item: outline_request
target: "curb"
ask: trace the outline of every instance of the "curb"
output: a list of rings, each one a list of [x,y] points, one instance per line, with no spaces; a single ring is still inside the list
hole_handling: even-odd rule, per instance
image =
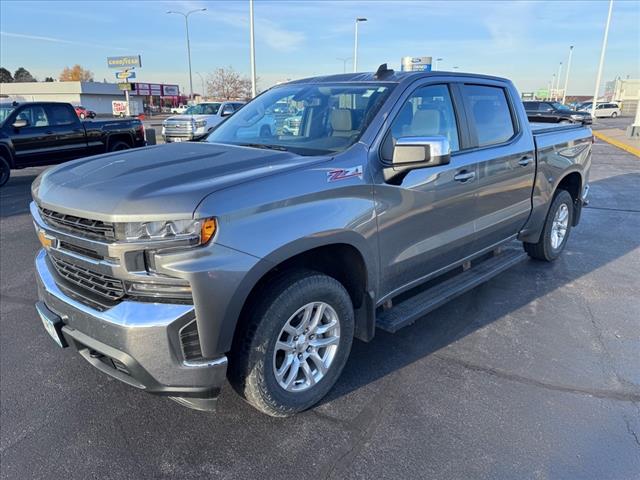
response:
[[[636,157],[640,158],[640,149],[626,144],[601,133],[598,131],[592,131],[593,135],[599,139],[605,142],[615,146],[623,150],[636,156]]]

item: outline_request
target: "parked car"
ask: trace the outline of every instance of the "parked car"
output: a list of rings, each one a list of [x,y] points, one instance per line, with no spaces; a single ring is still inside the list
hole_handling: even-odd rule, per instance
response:
[[[523,104],[529,121],[544,123],[554,123],[567,124],[571,123],[592,124],[592,119],[589,112],[572,110],[568,107],[558,102],[544,101],[525,101]]]
[[[270,416],[288,416],[315,405],[334,386],[348,358],[353,339],[372,341],[377,328],[393,333],[527,257],[550,262],[560,257],[579,218],[589,190],[592,137],[590,127],[529,124],[515,86],[507,79],[480,75],[434,72],[395,72],[382,65],[376,73],[316,77],[278,85],[258,96],[214,130],[203,143],[156,146],[120,154],[96,156],[45,171],[33,182],[31,211],[43,249],[35,257],[40,300],[35,304],[46,330],[60,347],[74,346],[85,359],[106,374],[142,390],[171,397],[182,405],[204,410],[212,409],[226,379],[248,403]],[[294,97],[303,107],[301,134],[247,137],[237,134],[278,104]],[[519,240],[525,249],[510,247]]]
[[[175,107],[171,107],[170,109],[170,113],[173,114],[182,114],[190,107],[187,105],[182,105],[182,104]]]
[[[244,102],[206,102],[188,107],[183,114],[167,118],[163,123],[162,136],[166,143],[199,140],[203,138],[211,132],[217,125],[244,105]]]
[[[79,118],[83,120],[86,118],[88,118],[92,119],[96,117],[96,113],[93,111],[89,110],[82,106],[75,106],[75,111]]]
[[[282,128],[282,133],[285,135],[298,135],[300,126],[302,121],[302,113],[296,113],[298,114],[285,118]]]
[[[598,103],[596,105],[595,116],[599,118],[602,117],[606,117],[615,118],[621,114],[621,110],[618,104],[614,103]],[[584,106],[581,111],[585,111],[591,113],[592,103],[588,103],[590,104]]]
[[[22,103],[0,104],[0,186],[6,183],[9,179],[11,169],[17,169],[33,166],[54,164],[81,157],[94,154],[128,149],[146,145],[143,123],[136,119],[81,122],[73,106],[67,103],[41,102]]]

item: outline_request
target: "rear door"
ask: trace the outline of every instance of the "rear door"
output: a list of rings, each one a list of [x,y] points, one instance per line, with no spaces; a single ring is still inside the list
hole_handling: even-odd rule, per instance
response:
[[[49,118],[50,128],[54,133],[56,137],[56,149],[59,156],[60,160],[67,160],[89,155],[85,130],[74,109],[68,104],[58,104],[52,103],[46,105],[47,113]]]
[[[384,135],[379,154],[382,164],[389,164],[393,154],[393,146],[398,139],[404,137],[427,137],[436,135],[447,137],[451,146],[452,154],[450,164],[412,170],[402,178],[386,181],[380,175],[374,184],[378,223],[380,260],[382,269],[381,286],[382,297],[392,296],[422,281],[462,259],[471,252],[474,233],[474,210],[477,182],[477,165],[474,158],[464,150],[467,140],[461,108],[456,105],[450,84],[425,82],[412,89],[401,98],[390,114],[393,119]]]
[[[531,197],[535,174],[535,154],[533,140],[528,123],[522,125],[518,118],[523,118],[516,108],[516,100],[506,84],[487,80],[488,83],[462,84],[460,89],[468,119],[470,133],[474,147],[472,155],[478,170],[478,198],[474,205],[476,234],[474,248],[475,252],[486,249],[518,234],[528,217],[531,209]]]

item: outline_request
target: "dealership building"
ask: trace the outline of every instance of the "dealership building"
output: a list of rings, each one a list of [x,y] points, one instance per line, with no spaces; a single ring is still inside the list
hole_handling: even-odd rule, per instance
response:
[[[19,102],[38,101],[68,102],[75,106],[80,105],[99,114],[112,114],[112,101],[125,101],[125,92],[119,89],[118,85],[114,83],[87,82],[70,81],[68,82],[36,82],[14,83],[0,83],[0,101],[15,101]],[[130,95],[131,111],[142,112],[149,106],[170,106],[178,103],[181,99],[177,85],[134,83]]]

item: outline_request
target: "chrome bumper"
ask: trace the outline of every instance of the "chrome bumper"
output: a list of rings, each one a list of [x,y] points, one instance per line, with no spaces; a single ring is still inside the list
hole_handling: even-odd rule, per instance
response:
[[[69,296],[57,284],[45,251],[41,250],[35,260],[39,298],[50,311],[61,318],[63,323],[62,332],[67,343],[75,346],[84,358],[102,371],[132,386],[153,393],[175,397],[213,398],[217,396],[226,377],[227,359],[225,355],[197,363],[186,361],[182,355],[178,333],[181,328],[196,317],[193,305],[157,303],[124,300],[104,311],[94,309]],[[127,367],[123,369],[111,368],[103,361],[105,357],[114,360]]]

